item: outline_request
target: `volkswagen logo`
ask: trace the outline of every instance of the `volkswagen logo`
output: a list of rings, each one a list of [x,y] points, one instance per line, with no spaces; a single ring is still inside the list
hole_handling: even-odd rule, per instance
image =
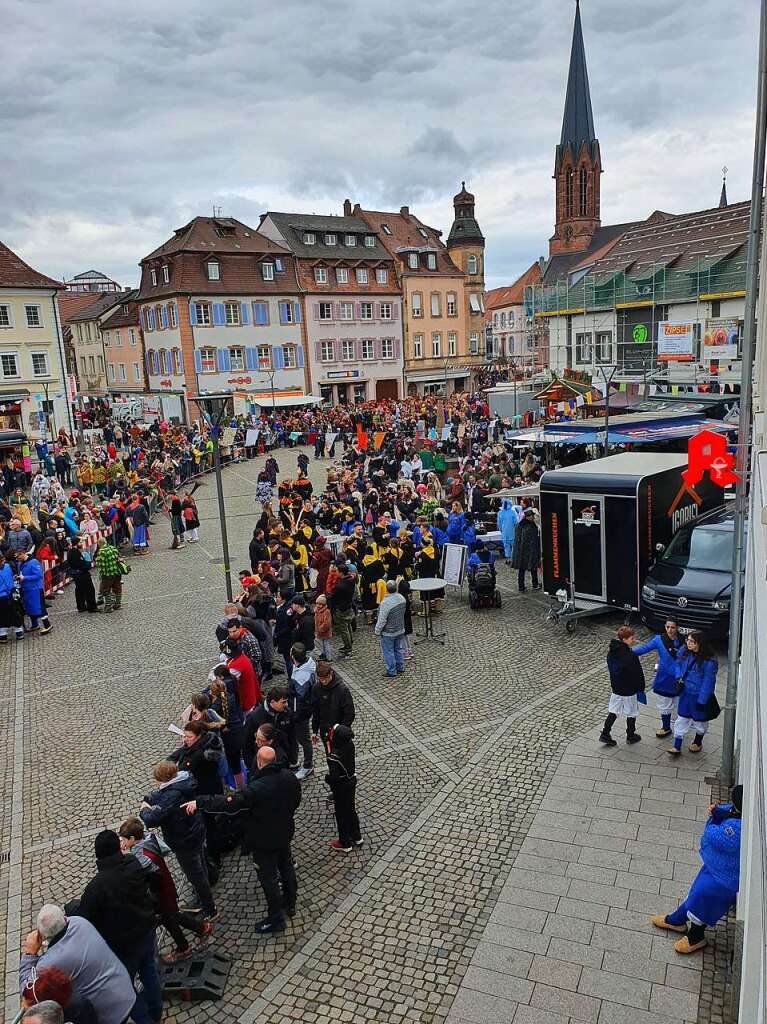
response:
[[[677,602],[679,607],[683,607],[681,608],[687,607],[688,603],[688,599],[685,597],[679,597]]]

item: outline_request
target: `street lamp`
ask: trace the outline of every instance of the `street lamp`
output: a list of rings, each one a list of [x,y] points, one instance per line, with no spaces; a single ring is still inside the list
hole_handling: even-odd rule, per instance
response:
[[[210,436],[213,443],[213,460],[216,482],[226,590],[228,603],[232,602],[233,597],[230,562],[221,470],[220,449],[220,437],[221,425],[227,412],[233,410],[233,395],[227,391],[219,393],[204,393],[188,397],[197,404],[210,428]]]
[[[444,377],[444,390],[445,398],[447,398],[448,392],[448,375],[449,359],[445,358],[443,361]]]

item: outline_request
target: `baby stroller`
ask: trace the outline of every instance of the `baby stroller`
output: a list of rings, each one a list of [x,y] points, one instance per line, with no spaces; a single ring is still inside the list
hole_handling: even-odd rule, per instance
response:
[[[477,565],[470,566],[468,571],[469,593],[469,602],[472,609],[493,607],[500,608],[502,604],[501,594],[496,585],[496,574],[494,566],[489,563],[481,562]]]

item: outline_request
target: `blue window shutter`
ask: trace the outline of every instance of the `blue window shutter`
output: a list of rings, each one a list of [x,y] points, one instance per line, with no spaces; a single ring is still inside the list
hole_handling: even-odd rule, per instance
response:
[[[216,325],[225,325],[226,321],[224,303],[213,303],[212,307],[213,313],[213,323]]]
[[[246,325],[249,324],[249,309],[247,303],[241,303],[241,322]]]
[[[150,353],[147,351],[144,358],[146,371],[148,375],[152,375],[152,369],[150,357]]]
[[[177,325],[178,323],[178,318],[177,314],[176,305],[175,303],[171,302],[168,308],[173,310],[175,314],[175,321]]]
[[[286,302],[279,302],[279,311],[280,323],[284,324],[288,322],[288,311],[287,313],[288,305]]]
[[[297,365],[300,369],[304,367],[304,351],[302,345],[298,345],[296,348],[297,360]]]
[[[160,369],[159,356],[157,351],[152,351],[152,359],[153,367],[155,374],[159,374],[161,372]]]
[[[161,327],[165,330],[168,326],[168,319],[166,307],[162,306],[160,308],[160,317]]]
[[[142,331],[145,330],[144,312],[141,308],[139,311],[139,324]]]
[[[253,347],[249,347],[245,349],[246,370],[252,370],[257,369],[257,350]]]
[[[272,364],[274,369],[280,369],[284,368],[284,356],[282,347],[278,345],[272,346]]]
[[[197,307],[195,303],[190,303],[189,309],[190,317],[190,323],[193,325],[197,325],[198,321],[197,316]]]
[[[148,316],[150,332],[155,330],[155,312],[153,308],[148,309]]]
[[[229,349],[219,348],[216,351],[217,367],[220,372],[228,372],[230,365]]]
[[[296,323],[301,323],[301,309],[300,302],[296,301],[294,304],[295,312],[294,318]]]
[[[202,373],[202,366],[201,355],[199,350],[194,350],[194,359],[195,371],[198,375]]]

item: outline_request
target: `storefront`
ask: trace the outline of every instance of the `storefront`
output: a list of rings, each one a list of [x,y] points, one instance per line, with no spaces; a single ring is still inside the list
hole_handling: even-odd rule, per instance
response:
[[[318,383],[323,403],[346,405],[362,403],[377,396],[370,395],[368,391],[368,381],[360,369],[349,369],[335,371],[327,370],[323,379]]]
[[[22,403],[29,400],[30,396],[29,391],[16,391],[18,392],[0,394],[0,430],[19,431],[23,429]]]
[[[427,395],[444,396],[454,393],[459,393],[467,390],[471,371],[466,366],[448,369],[436,369],[429,371],[410,373],[406,373],[406,385],[408,397]]]

